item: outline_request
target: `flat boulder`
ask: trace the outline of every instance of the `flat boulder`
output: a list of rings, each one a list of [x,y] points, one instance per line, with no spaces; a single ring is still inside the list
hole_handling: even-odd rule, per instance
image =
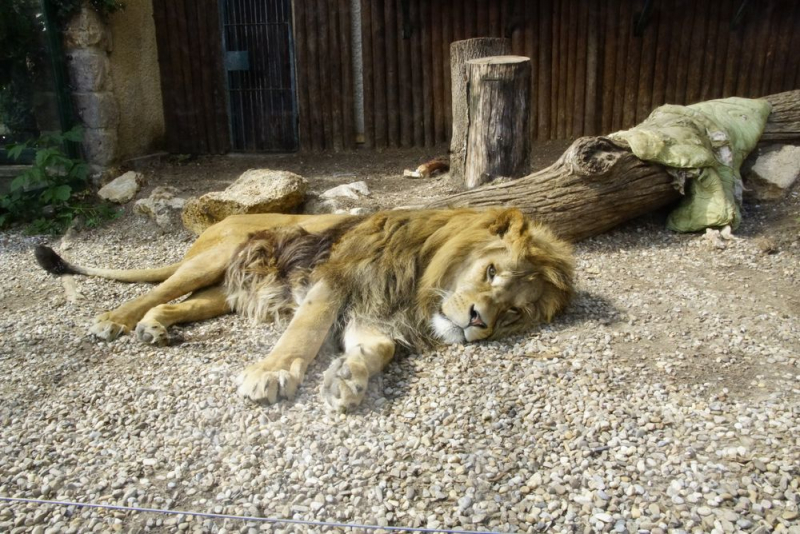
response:
[[[128,171],[104,186],[98,191],[98,195],[101,199],[118,204],[123,204],[128,202],[133,199],[140,189],[144,182],[144,176],[140,173],[133,171]]]
[[[755,200],[764,201],[780,200],[791,187],[800,175],[800,146],[786,145],[773,145],[760,150],[752,165],[748,165],[744,170],[743,175],[745,179],[746,196]]]
[[[207,228],[229,216],[237,214],[286,213],[292,212],[304,202],[309,183],[301,176],[285,171],[275,171],[267,169],[251,169],[242,174],[239,178],[223,191],[211,192],[200,197],[187,200],[181,215],[184,226],[189,230],[198,235]]]
[[[134,206],[134,211],[153,220],[158,227],[165,231],[171,231],[179,227],[181,222],[181,213],[186,203],[186,199],[179,196],[179,190],[171,186],[157,186],[148,198],[137,200]]]

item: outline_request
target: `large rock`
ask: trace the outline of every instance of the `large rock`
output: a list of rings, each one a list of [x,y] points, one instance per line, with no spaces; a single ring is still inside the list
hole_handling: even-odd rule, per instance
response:
[[[66,54],[69,74],[73,92],[99,92],[111,90],[110,62],[105,51],[92,48],[70,50]]]
[[[134,206],[134,211],[147,217],[153,220],[157,226],[166,232],[171,231],[179,227],[181,219],[181,214],[186,202],[186,198],[178,197],[179,191],[177,188],[169,186],[157,186],[148,198],[138,200]]]
[[[118,135],[115,127],[113,128],[85,128],[82,145],[86,159],[91,164],[101,166],[106,166],[113,162],[116,158],[118,142]]]
[[[134,171],[129,171],[120,176],[101,188],[98,192],[98,196],[102,199],[115,203],[122,204],[128,202],[134,197],[141,187],[144,181],[143,175]]]
[[[98,12],[88,6],[83,6],[78,13],[67,22],[63,30],[64,44],[67,49],[84,48],[96,46],[101,48],[110,49],[110,44],[109,33]]]
[[[119,122],[119,116],[117,103],[112,93],[108,92],[102,93],[93,93],[73,93],[73,102],[77,113],[85,127],[94,129],[101,128],[116,128]]]
[[[224,191],[208,193],[198,198],[189,199],[186,204],[182,213],[182,220],[185,227],[198,235],[208,227],[230,215],[239,214],[272,213],[286,213],[294,211],[304,201],[309,183],[302,177],[289,172],[264,169],[253,169],[245,172]]]
[[[768,146],[760,152],[752,165],[747,167],[743,172],[746,182],[746,195],[751,199],[764,201],[777,200],[783,197],[800,175],[800,147],[789,145]]]

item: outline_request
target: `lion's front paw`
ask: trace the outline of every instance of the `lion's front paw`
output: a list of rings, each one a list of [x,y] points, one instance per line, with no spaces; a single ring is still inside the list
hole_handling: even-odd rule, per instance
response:
[[[110,312],[106,312],[96,317],[92,325],[89,330],[90,334],[104,341],[111,341],[117,338],[121,335],[131,332],[129,326],[115,321],[112,317]]]
[[[143,320],[138,323],[135,331],[137,339],[142,342],[160,346],[167,345],[170,341],[167,329],[164,326],[157,322],[152,320],[148,321]]]
[[[304,377],[303,360],[295,359],[287,369],[279,365],[272,365],[267,362],[259,362],[246,368],[238,377],[238,392],[241,396],[257,402],[264,402],[273,404],[282,399],[292,400]]]
[[[343,356],[333,361],[331,365],[325,373],[321,393],[324,400],[331,408],[344,413],[349,409],[358,406],[364,398],[368,383],[369,375],[366,365]]]

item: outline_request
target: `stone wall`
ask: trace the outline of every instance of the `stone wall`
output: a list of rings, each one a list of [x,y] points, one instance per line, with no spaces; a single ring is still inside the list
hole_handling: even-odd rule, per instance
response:
[[[120,111],[118,131],[118,157],[124,159],[151,153],[163,149],[165,130],[158,58],[152,0],[124,0],[125,9],[110,16],[108,26],[113,37],[113,49],[109,55],[111,76],[114,82],[114,92]]]
[[[79,14],[69,21],[64,29],[64,45],[76,114],[85,128],[83,147],[86,160],[97,170],[110,164],[118,158],[118,135],[119,115],[118,106],[113,93],[114,88],[111,76],[108,54],[111,48],[111,38],[106,26],[93,9],[84,7]]]
[[[64,44],[76,112],[85,129],[84,154],[97,171],[120,160],[158,151],[163,145],[164,123],[157,50],[151,0],[125,0],[125,10],[111,15],[106,22],[91,7],[85,7],[64,27]]]

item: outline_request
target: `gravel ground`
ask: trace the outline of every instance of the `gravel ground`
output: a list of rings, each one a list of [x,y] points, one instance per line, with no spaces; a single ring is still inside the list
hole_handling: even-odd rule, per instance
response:
[[[714,242],[703,236],[669,234],[656,219],[640,220],[577,246],[579,295],[567,313],[550,325],[505,341],[453,347],[398,359],[372,382],[362,408],[346,416],[325,412],[318,395],[321,375],[334,355],[322,354],[311,368],[296,400],[265,408],[237,398],[232,379],[247,363],[265,355],[280,332],[230,316],[175,329],[176,345],[165,348],[148,347],[127,337],[108,344],[95,342],[85,334],[92,316],[146,290],[141,286],[81,278],[58,280],[43,273],[32,261],[31,246],[47,239],[0,233],[0,449],[0,495],[246,515],[382,525],[517,532],[800,532],[800,268],[800,192],[779,205],[748,207],[744,225],[732,240]],[[0,532],[311,532],[349,529],[273,526],[238,521],[0,502]],[[176,260],[192,239],[186,234],[162,235],[144,221],[128,213],[105,229],[78,234],[62,246],[64,254],[85,264],[132,267]]]

